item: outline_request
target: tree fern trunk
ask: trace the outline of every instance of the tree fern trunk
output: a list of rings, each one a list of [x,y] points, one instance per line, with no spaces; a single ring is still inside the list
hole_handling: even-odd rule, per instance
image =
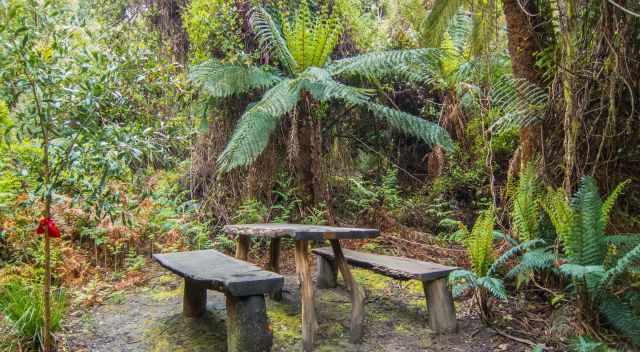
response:
[[[511,57],[512,70],[515,77],[525,79],[533,83],[540,85],[542,84],[542,73],[536,67],[536,53],[541,50],[536,31],[532,22],[535,18],[528,14],[537,14],[537,9],[534,1],[507,0],[503,0],[503,8],[508,29],[507,35],[509,52]],[[520,145],[518,149],[518,155],[513,158],[519,157],[519,165],[515,165],[517,168],[516,173],[523,169],[540,151],[540,141],[542,132],[541,125],[536,123],[529,126],[525,126],[520,129]]]

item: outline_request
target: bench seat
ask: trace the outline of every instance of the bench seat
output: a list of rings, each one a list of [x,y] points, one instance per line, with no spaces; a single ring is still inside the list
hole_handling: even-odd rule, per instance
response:
[[[227,312],[227,352],[265,352],[271,350],[273,338],[267,315],[264,294],[276,294],[281,291],[285,280],[281,275],[263,270],[256,266],[229,256],[214,250],[201,250],[197,251],[157,254],[152,257],[162,266],[179,276],[183,277],[185,282],[183,301],[183,314],[188,317],[199,317],[206,313],[207,290],[215,290],[225,293]]]
[[[434,332],[441,333],[453,332],[457,330],[457,325],[453,300],[447,282],[448,274],[458,268],[429,262],[425,262],[409,258],[391,256],[366,253],[343,249],[345,260],[352,266],[366,269],[399,280],[418,280],[422,282],[426,298],[429,315],[429,325]],[[319,288],[331,288],[336,286],[337,271],[335,265],[335,258],[332,248],[324,247],[311,250],[319,259],[317,269],[317,284]]]

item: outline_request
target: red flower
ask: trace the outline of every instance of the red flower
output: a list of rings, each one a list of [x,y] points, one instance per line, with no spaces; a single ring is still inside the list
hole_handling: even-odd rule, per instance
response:
[[[36,231],[37,234],[43,234],[46,232],[48,233],[49,237],[54,238],[59,238],[60,236],[60,232],[52,218],[42,218]]]

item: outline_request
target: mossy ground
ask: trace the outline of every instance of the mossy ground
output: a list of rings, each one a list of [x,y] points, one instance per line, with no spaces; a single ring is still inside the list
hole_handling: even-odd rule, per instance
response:
[[[199,319],[184,318],[181,314],[182,292],[182,281],[174,275],[158,275],[145,286],[132,291],[119,293],[117,298],[72,319],[66,323],[68,333],[64,335],[65,351],[81,352],[144,351],[158,352],[215,351],[226,352],[225,309],[224,295],[209,290],[207,315]],[[465,333],[444,337],[434,336],[428,328],[426,306],[421,283],[409,281],[402,282],[363,270],[353,270],[354,278],[365,288],[367,295],[365,333],[360,344],[351,344],[349,330],[351,307],[349,294],[340,283],[336,289],[316,290],[316,308],[319,326],[315,351],[327,352],[400,351],[490,351],[493,344],[484,342],[474,346],[487,348],[467,348],[469,341],[482,338],[483,334],[470,338],[470,334],[478,330],[479,323],[474,320],[460,324]],[[278,302],[268,299],[267,305],[274,338],[274,351],[301,351],[302,342],[299,297],[295,276],[286,276],[284,301]]]

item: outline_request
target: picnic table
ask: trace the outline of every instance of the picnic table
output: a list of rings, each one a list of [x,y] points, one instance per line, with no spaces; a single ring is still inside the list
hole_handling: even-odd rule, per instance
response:
[[[351,326],[351,341],[358,341],[363,335],[364,306],[365,294],[362,288],[357,284],[352,275],[340,245],[340,240],[351,239],[365,239],[379,236],[378,229],[355,228],[292,224],[247,224],[243,225],[228,225],[224,227],[224,232],[237,235],[236,259],[248,260],[248,256],[251,237],[260,237],[270,239],[270,255],[267,269],[279,273],[279,263],[281,238],[288,237],[295,241],[295,256],[296,270],[301,286],[303,347],[305,351],[312,351],[316,331],[318,327],[314,303],[314,292],[310,265],[311,261],[309,247],[309,241],[329,240],[335,257],[335,263],[342,276],[345,283],[350,292],[352,307],[350,326]]]

